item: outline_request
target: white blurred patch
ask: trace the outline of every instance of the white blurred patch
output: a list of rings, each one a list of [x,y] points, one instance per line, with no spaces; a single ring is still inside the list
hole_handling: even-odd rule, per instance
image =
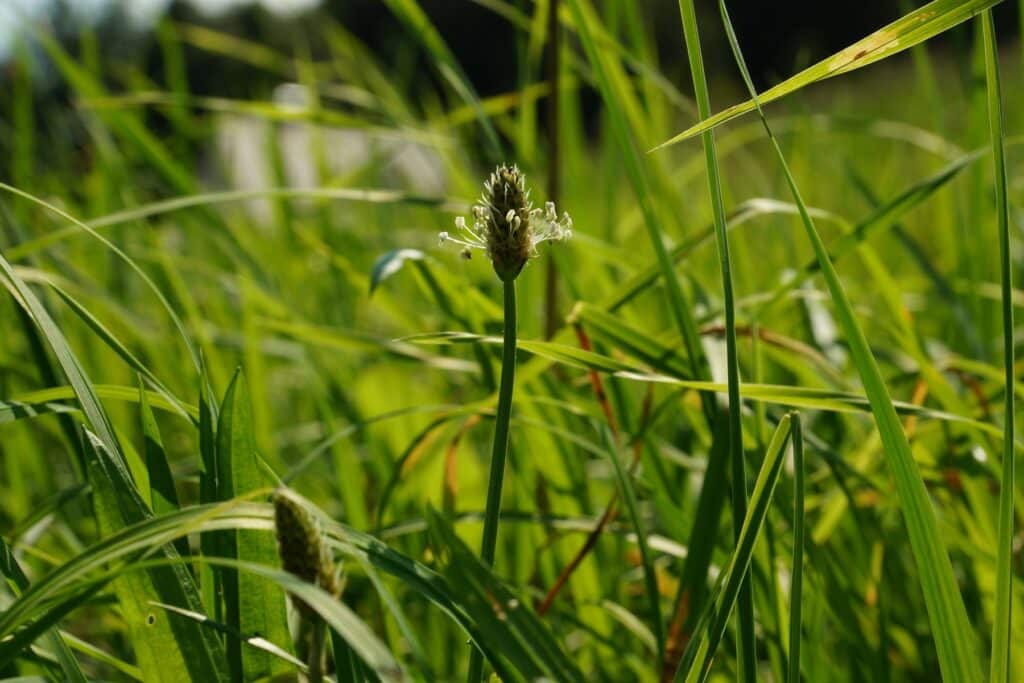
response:
[[[321,0],[261,0],[262,6],[269,11],[277,14],[283,17],[291,17],[316,8],[321,4]]]
[[[3,0],[0,4],[0,61],[5,61],[13,54],[18,42],[22,37],[27,36],[26,24],[34,24],[39,22],[45,17],[49,16],[54,7],[52,0]]]
[[[319,164],[322,159],[327,174],[326,183],[336,180],[343,183],[345,178],[371,168],[369,183],[374,187],[404,190],[434,197],[443,194],[447,185],[441,157],[430,146],[403,138],[392,131],[380,132],[362,129],[334,127],[303,122],[279,124],[275,127],[263,119],[227,113],[221,117],[216,134],[217,166],[222,168],[231,189],[255,191],[272,187],[274,183],[270,153],[270,144],[278,145],[285,185],[291,188],[314,188],[321,184]],[[276,87],[273,104],[292,113],[300,113],[306,109],[309,97],[305,87],[293,82]],[[259,199],[246,203],[253,220],[268,226],[273,216],[271,206],[267,200]]]

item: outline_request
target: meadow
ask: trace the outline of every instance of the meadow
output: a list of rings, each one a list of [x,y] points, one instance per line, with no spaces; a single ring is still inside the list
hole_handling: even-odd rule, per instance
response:
[[[862,40],[756,93],[724,5],[679,0],[675,42],[659,45],[643,2],[477,0],[515,32],[519,85],[505,94],[481,96],[417,0],[383,0],[407,37],[387,58],[338,23],[317,15],[289,52],[206,26],[163,21],[150,46],[157,71],[110,57],[109,47],[88,31],[62,43],[41,26],[5,71],[0,112],[0,532],[0,679],[22,681],[484,681],[1024,681],[1024,567],[1015,401],[1024,396],[1017,351],[1024,210],[1024,53],[1012,27],[992,19],[997,0],[934,0]],[[278,84],[244,96],[192,92],[186,64],[197,53]],[[699,42],[714,35],[734,52],[730,73],[706,73]]]

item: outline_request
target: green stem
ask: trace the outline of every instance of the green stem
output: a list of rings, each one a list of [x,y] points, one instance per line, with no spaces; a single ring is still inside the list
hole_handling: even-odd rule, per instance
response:
[[[793,411],[792,416],[791,438],[793,447],[795,478],[794,486],[793,551],[790,597],[790,623],[789,640],[790,646],[787,679],[787,683],[800,683],[800,651],[802,627],[802,571],[804,544],[804,462],[801,421],[799,413]]]
[[[726,341],[728,397],[729,401],[728,420],[730,463],[732,470],[732,486],[731,497],[733,517],[734,537],[738,543],[747,508],[747,488],[742,438],[741,409],[734,298],[724,204],[713,131],[707,130],[702,135],[709,193],[711,198],[723,288]],[[698,27],[693,0],[680,0],[679,4],[690,68],[700,117],[705,120],[711,116],[710,100],[701,51]],[[757,659],[752,588],[749,575],[741,583],[738,599],[738,655],[742,680],[748,683],[756,683]]]
[[[310,622],[310,643],[307,658],[307,662],[308,670],[307,679],[309,683],[322,683],[323,679],[323,670],[324,648],[326,625],[322,618],[318,617]]]
[[[549,85],[547,125],[549,148],[548,169],[548,200],[560,206],[561,194],[561,160],[560,111],[561,107],[560,78],[561,27],[559,21],[559,0],[549,0],[547,23],[548,38],[547,47],[547,80]],[[545,292],[545,338],[549,339],[553,337],[559,325],[558,300],[558,273],[556,261],[552,258],[547,261]]]
[[[993,153],[995,194],[999,235],[999,253],[1001,280],[1001,301],[1003,332],[1005,385],[1004,389],[1005,415],[1002,471],[1000,483],[995,613],[993,623],[990,677],[991,683],[1002,683],[1010,680],[1012,673],[1011,650],[1012,633],[1014,504],[1013,496],[1015,483],[1014,442],[1015,413],[1014,402],[1014,328],[1012,298],[1012,268],[1005,159],[1002,103],[995,27],[991,10],[987,10],[982,16],[983,33],[986,55],[986,73],[989,119]]]
[[[502,366],[487,494],[481,552],[481,558],[486,565],[492,566],[494,562],[503,480],[509,440],[509,428],[512,404],[516,359],[516,333],[517,323],[514,279],[503,282],[504,306],[504,332]],[[478,683],[482,677],[483,662],[482,655],[477,648],[471,650],[468,683]]]

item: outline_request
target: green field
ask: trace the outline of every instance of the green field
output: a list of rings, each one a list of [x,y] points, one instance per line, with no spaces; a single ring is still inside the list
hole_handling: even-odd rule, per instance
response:
[[[1014,396],[1024,397],[1018,327],[1024,222],[1024,50],[990,14],[994,0],[937,0],[751,100],[739,41],[728,73],[705,73],[696,37],[727,41],[717,4],[680,0],[673,43],[655,45],[654,20],[639,2],[477,0],[516,30],[519,85],[510,92],[481,97],[417,0],[385,0],[406,38],[387,59],[340,24],[315,14],[289,51],[211,28],[167,21],[157,26],[148,67],[117,57],[92,33],[63,45],[40,26],[6,69],[0,104],[0,588],[0,680],[215,681],[320,680],[320,666],[335,681],[475,681],[494,673],[503,681],[1024,681],[1024,538],[1019,521],[1024,479],[1015,469]],[[498,164],[517,164],[539,210],[551,199],[572,218],[572,238],[542,243],[517,278],[494,239],[529,239],[548,219],[525,208],[479,213],[489,247],[466,259],[438,233],[457,237]],[[186,65],[197,53],[253,78],[250,96],[192,93]],[[740,102],[735,118],[709,118]]]

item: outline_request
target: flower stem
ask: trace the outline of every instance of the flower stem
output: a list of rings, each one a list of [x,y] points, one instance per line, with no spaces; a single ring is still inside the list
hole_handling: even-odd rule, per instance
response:
[[[515,287],[514,280],[503,281],[504,309],[504,331],[502,365],[485,512],[481,559],[489,567],[493,565],[496,546],[502,488],[509,441],[509,428],[512,404],[516,358],[516,333],[517,325]],[[468,683],[479,683],[482,677],[483,661],[481,652],[475,647],[471,650]]]
[[[324,648],[326,625],[322,618],[318,617],[310,621],[310,642],[307,657],[308,672],[307,677],[308,683],[322,683],[323,680]]]

